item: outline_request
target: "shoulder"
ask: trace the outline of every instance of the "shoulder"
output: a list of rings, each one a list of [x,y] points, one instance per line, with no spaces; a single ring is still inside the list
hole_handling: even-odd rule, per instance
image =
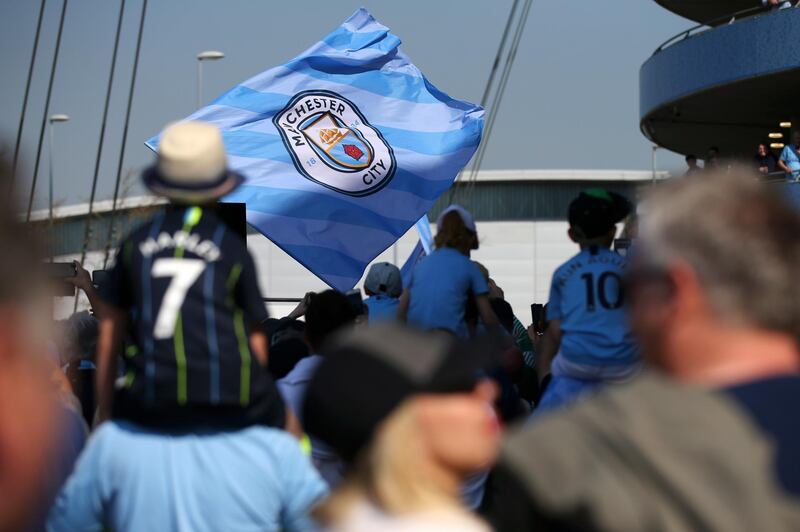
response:
[[[511,435],[504,444],[502,452],[505,461],[522,471],[529,486],[533,478],[537,488],[546,489],[538,480],[551,477],[556,470],[563,478],[575,480],[596,469],[597,464],[624,471],[632,466],[624,457],[636,452],[640,460],[659,462],[659,468],[680,457],[696,459],[704,447],[725,447],[725,443],[707,438],[702,435],[726,435],[723,440],[737,442],[733,447],[753,449],[755,433],[754,427],[733,402],[727,399],[723,393],[678,384],[665,377],[647,373],[626,384],[608,388],[587,400],[553,414],[544,414],[531,425]],[[537,448],[536,461],[530,455],[530,448]],[[546,475],[543,469],[551,469]]]
[[[503,446],[501,464],[510,471],[531,500],[547,512],[559,512],[558,508],[583,508],[595,519],[603,521],[597,528],[623,530],[636,528],[644,520],[684,517],[706,512],[710,508],[742,508],[739,517],[752,514],[748,510],[772,506],[773,502],[761,493],[774,494],[776,487],[771,463],[773,459],[770,443],[724,393],[679,384],[662,377],[644,375],[625,385],[599,393],[591,399],[557,413],[543,416],[524,430],[513,434]],[[688,497],[676,501],[671,495],[684,491],[688,485],[702,486],[707,498],[701,501]],[[633,513],[610,515],[602,511],[609,507],[630,507]],[[715,529],[732,529],[721,524],[719,513],[711,519],[716,521]],[[734,523],[723,516],[726,526]]]
[[[113,462],[116,457],[122,456],[126,456],[131,447],[135,445],[134,430],[132,430],[133,425],[123,421],[110,420],[103,423],[91,433],[82,452],[81,459],[91,462],[104,461],[109,461]]]
[[[311,467],[309,460],[303,453],[298,440],[292,435],[285,431],[279,429],[261,425],[246,428],[237,433],[241,444],[247,446],[248,452],[252,458],[254,467],[262,466],[268,469],[276,468],[287,473]]]
[[[319,365],[323,360],[323,356],[313,354],[299,360],[288,374],[287,374],[281,379],[277,381],[280,385],[282,383],[289,384],[294,384],[301,380],[306,380],[311,377]]]
[[[579,253],[574,255],[566,261],[556,268],[553,275],[554,279],[561,276],[567,272],[577,267],[581,266],[582,262],[582,255],[583,254]]]

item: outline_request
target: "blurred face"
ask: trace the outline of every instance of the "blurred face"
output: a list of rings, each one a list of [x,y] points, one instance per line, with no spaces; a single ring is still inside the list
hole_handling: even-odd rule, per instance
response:
[[[648,362],[656,366],[662,366],[667,356],[667,335],[670,331],[672,311],[671,300],[672,290],[668,278],[662,273],[643,270],[634,267],[628,279],[628,299],[630,321],[632,329],[638,340],[645,358]]]
[[[497,393],[496,385],[489,380],[480,382],[471,393],[441,395],[430,394],[417,397],[418,415],[421,437],[436,462],[460,476],[466,476],[492,464],[497,454],[500,436],[500,426],[492,405]]]
[[[766,156],[767,152],[767,149],[765,145],[764,144],[760,144],[758,147],[758,154],[763,157]]]
[[[25,528],[21,524],[34,504],[38,503],[42,493],[42,480],[45,474],[46,460],[52,450],[49,446],[57,440],[56,423],[52,408],[51,386],[46,371],[35,362],[45,356],[25,338],[25,328],[17,311],[0,306],[0,490],[5,495],[0,503],[0,530],[16,530]]]

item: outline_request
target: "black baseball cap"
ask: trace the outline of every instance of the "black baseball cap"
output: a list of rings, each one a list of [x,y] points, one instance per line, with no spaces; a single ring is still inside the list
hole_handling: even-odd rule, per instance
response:
[[[461,343],[445,332],[423,332],[396,324],[378,324],[370,327],[349,330],[334,338],[323,351],[324,358],[309,384],[303,407],[304,426],[308,433],[329,445],[347,462],[352,463],[362,449],[366,447],[379,424],[408,397],[420,393],[459,393],[472,391],[480,379],[481,371],[497,356],[496,342],[487,339],[479,342]]]
[[[627,217],[632,212],[632,204],[622,195],[600,188],[591,188],[583,191],[570,203],[568,211],[568,219],[570,226],[578,230],[587,238],[595,238],[606,234],[618,223]]]

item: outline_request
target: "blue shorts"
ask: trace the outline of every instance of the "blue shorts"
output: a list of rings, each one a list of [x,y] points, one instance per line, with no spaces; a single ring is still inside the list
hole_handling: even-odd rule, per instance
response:
[[[582,398],[595,392],[603,385],[603,381],[595,380],[587,380],[564,376],[553,376],[544,393],[540,402],[536,407],[532,416],[536,416],[542,412],[562,408]]]

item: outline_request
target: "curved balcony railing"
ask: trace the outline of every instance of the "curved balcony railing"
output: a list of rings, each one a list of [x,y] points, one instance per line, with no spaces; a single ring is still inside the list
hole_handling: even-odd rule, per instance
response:
[[[694,36],[708,31],[725,24],[733,24],[741,20],[773,12],[772,7],[757,6],[712,19],[692,27],[670,38],[664,42],[654,51],[653,55],[657,54],[667,48]],[[800,7],[800,0],[792,7],[795,8]]]

